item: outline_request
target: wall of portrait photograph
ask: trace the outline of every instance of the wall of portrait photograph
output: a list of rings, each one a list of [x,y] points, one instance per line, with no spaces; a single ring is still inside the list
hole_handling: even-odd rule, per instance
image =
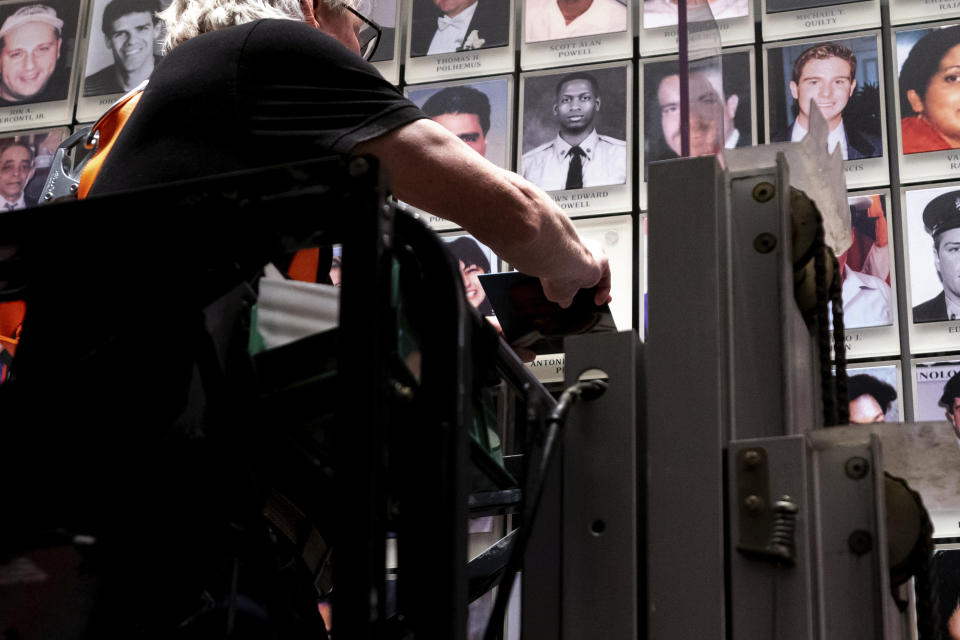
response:
[[[803,138],[811,101],[825,115],[831,130],[830,143],[844,156],[854,244],[841,256],[848,359],[859,369],[894,360],[904,373],[928,354],[960,360],[960,286],[953,279],[954,211],[959,212],[960,156],[960,5],[936,0],[714,0],[691,8],[693,19],[708,7],[718,31],[695,46],[716,45],[718,55],[693,62],[690,71],[692,154]],[[629,313],[616,301],[618,321],[644,322],[647,312],[642,260],[646,220],[659,214],[646,211],[646,175],[650,163],[675,158],[679,151],[680,111],[676,0],[597,0],[572,6],[559,0],[360,0],[355,8],[382,27],[374,67],[432,117],[497,166],[523,174],[544,189],[572,219],[628,216],[637,235],[624,268],[623,243],[618,246],[618,268],[629,271]],[[163,27],[153,14],[171,0],[0,0],[0,31],[14,42],[29,24],[39,34],[23,46],[47,52],[42,78],[21,78],[0,53],[0,138],[18,142],[8,147],[10,180],[0,183],[0,195],[18,207],[37,204],[39,179],[50,167],[52,143],[96,119],[120,93],[158,64]],[[906,384],[895,402],[900,419],[915,419],[914,385]],[[437,230],[456,231],[456,225],[424,211],[424,219]],[[23,12],[29,6],[40,7],[32,19]],[[939,195],[937,212],[924,213]]]

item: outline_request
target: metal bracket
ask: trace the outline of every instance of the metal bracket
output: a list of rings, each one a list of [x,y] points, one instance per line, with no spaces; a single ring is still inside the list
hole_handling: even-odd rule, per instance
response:
[[[769,487],[769,472],[767,451],[761,446],[741,450],[737,455],[736,470],[740,538],[736,549],[745,556],[793,566],[795,558],[795,544],[794,540],[797,506],[790,496],[782,496],[771,503]]]

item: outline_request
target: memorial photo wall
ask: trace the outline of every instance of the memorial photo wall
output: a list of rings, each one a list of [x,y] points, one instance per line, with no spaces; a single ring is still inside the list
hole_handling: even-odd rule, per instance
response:
[[[901,371],[912,371],[911,362],[929,355],[960,356],[960,289],[952,285],[953,216],[950,206],[959,212],[960,160],[960,4],[951,0],[718,0],[687,7],[695,49],[712,38],[705,25],[715,24],[721,56],[692,62],[690,121],[694,153],[803,138],[809,105],[814,102],[830,123],[830,145],[842,155],[849,192],[854,245],[842,256],[847,358],[858,366],[899,358]],[[649,163],[677,156],[679,130],[676,5],[672,0],[598,0],[572,8],[556,0],[360,0],[355,8],[384,27],[372,65],[411,100],[497,166],[519,173],[542,187],[572,219],[628,215],[639,239],[640,215],[646,216],[646,177]],[[31,141],[31,168],[9,181],[9,193],[24,191],[23,205],[34,206],[33,191],[51,156],[35,131],[90,124],[120,95],[162,63],[163,24],[155,16],[171,0],[0,0],[0,136]],[[642,323],[646,312],[641,245],[634,240],[629,279],[630,323]],[[901,418],[914,418],[913,386],[907,384],[899,403]],[[437,230],[456,231],[454,224],[423,211],[423,219]],[[706,6],[714,19],[698,23]]]
[[[936,7],[914,18],[885,23],[880,8],[885,4],[893,15],[904,15],[927,0],[829,2],[800,0],[768,0],[756,3],[710,2],[722,46],[720,58],[691,61],[691,152],[700,156],[720,149],[802,139],[806,133],[808,111],[813,103],[829,121],[829,146],[844,159],[854,244],[841,257],[847,358],[857,367],[900,357],[900,370],[909,370],[910,357],[931,353],[960,353],[960,326],[948,317],[923,324],[913,320],[914,297],[951,296],[949,284],[940,284],[950,260],[933,263],[933,240],[912,210],[925,205],[904,200],[911,189],[942,189],[947,180],[960,178],[960,157],[951,138],[954,123],[960,130],[960,111],[949,115],[954,54],[960,55],[954,33],[960,31],[960,7]],[[679,155],[679,79],[676,51],[676,3],[639,1],[625,8],[635,18],[621,33],[618,18],[596,22],[597,34],[552,34],[542,42],[527,10],[553,5],[545,0],[518,0],[516,49],[519,55],[512,74],[516,81],[514,170],[545,189],[571,217],[629,213],[637,222],[646,212],[646,176],[649,163]],[[578,156],[579,166],[571,157],[572,124],[584,123],[617,153]],[[646,318],[646,300],[639,249],[633,265],[637,286],[635,318]],[[908,419],[914,412],[912,386],[898,390],[897,418]],[[637,47],[630,53],[617,53],[608,38],[632,31]],[[586,87],[590,94],[571,118],[563,101]],[[633,201],[609,196],[612,187],[628,184]],[[462,71],[460,83],[484,77],[483,69]],[[634,165],[621,177],[620,164],[606,156],[626,157]],[[738,40],[737,25],[746,20],[750,27],[746,40]],[[405,89],[410,96],[420,81],[405,77]],[[620,15],[613,5],[596,3],[597,9]],[[920,247],[914,236],[925,237],[929,246]],[[952,234],[942,224],[939,234]]]

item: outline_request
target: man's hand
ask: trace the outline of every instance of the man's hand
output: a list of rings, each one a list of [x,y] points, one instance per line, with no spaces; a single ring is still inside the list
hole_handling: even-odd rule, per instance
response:
[[[571,305],[576,294],[580,289],[597,286],[597,291],[593,303],[598,306],[610,302],[611,276],[608,258],[602,248],[594,242],[584,241],[584,246],[589,250],[589,256],[584,267],[567,275],[557,278],[541,278],[541,283],[546,297],[563,308],[567,308]]]

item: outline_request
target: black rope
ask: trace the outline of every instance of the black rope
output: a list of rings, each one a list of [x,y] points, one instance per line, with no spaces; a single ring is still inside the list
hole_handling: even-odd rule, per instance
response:
[[[847,385],[845,333],[843,319],[842,286],[842,276],[837,259],[831,250],[830,257],[833,264],[833,279],[831,283],[829,292],[833,318],[833,347],[835,366],[835,373],[833,378],[836,403],[837,420],[836,424],[849,424],[849,403]]]
[[[922,509],[921,533],[917,551],[918,551],[917,569],[914,575],[914,586],[916,597],[916,607],[918,640],[942,640],[942,623],[940,619],[938,583],[934,560],[933,524],[926,509]],[[908,488],[922,504],[919,494]]]
[[[825,426],[832,426],[837,424],[837,414],[830,354],[830,336],[828,316],[828,287],[826,279],[826,256],[822,218],[818,218],[818,223],[814,246],[816,307],[815,312],[817,337],[820,366],[820,378],[823,409],[823,421]]]

